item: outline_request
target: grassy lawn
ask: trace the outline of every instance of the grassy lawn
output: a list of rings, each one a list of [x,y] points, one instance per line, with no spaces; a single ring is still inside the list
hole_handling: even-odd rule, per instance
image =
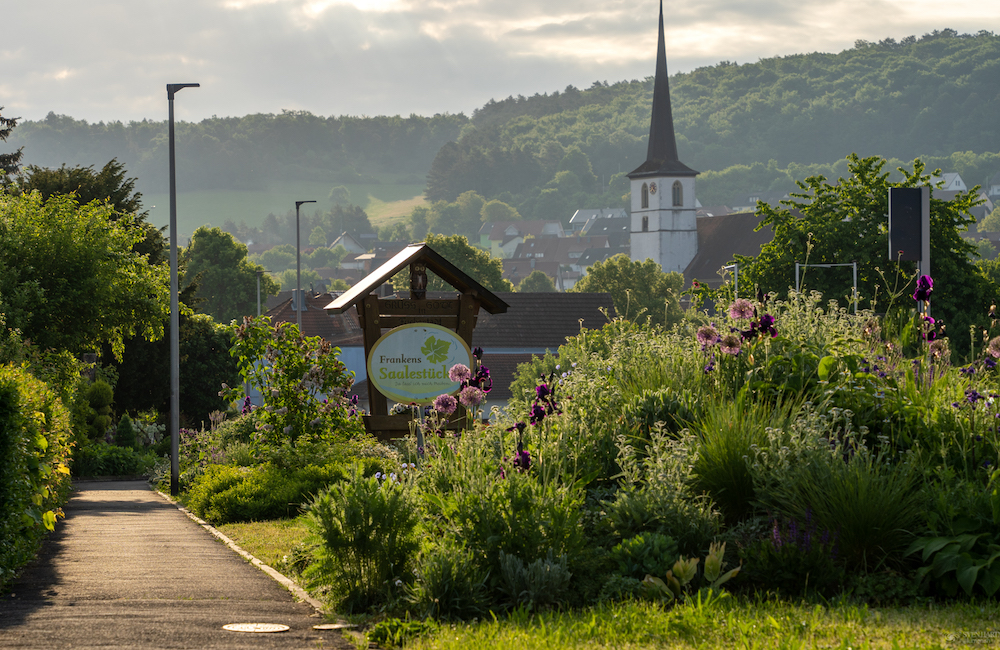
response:
[[[260,522],[224,524],[217,526],[218,530],[234,541],[237,545],[269,566],[275,567],[284,555],[288,554],[291,549],[306,536],[306,528],[303,522],[298,518]]]
[[[921,648],[988,647],[1000,645],[1000,604],[996,601],[945,603],[933,602],[903,607],[871,607],[836,601],[831,604],[758,598],[730,597],[708,604],[689,603],[670,608],[648,602],[630,602],[571,611],[534,614],[521,611],[504,618],[441,625],[438,632],[408,641],[407,647],[426,649],[514,648],[546,650],[596,648],[708,648],[727,647],[750,648]],[[307,533],[300,518],[272,521],[220,525],[219,530],[266,564],[275,566]]]
[[[522,649],[643,648],[888,648],[990,647],[1000,643],[999,607],[995,601],[987,602],[874,609],[850,604],[822,605],[781,601],[731,598],[709,607],[690,604],[669,608],[646,602],[634,602],[570,612],[535,615],[514,615],[509,618],[457,625],[444,624],[436,634],[413,640],[407,647],[434,649],[457,649],[509,647]]]

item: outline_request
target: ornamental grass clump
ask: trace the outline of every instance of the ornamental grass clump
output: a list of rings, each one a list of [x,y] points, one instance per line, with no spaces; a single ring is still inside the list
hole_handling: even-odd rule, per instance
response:
[[[414,505],[410,482],[406,480],[380,480],[374,476],[365,477],[360,465],[353,465],[346,480],[336,483],[318,494],[307,508],[306,521],[313,539],[317,543],[316,561],[306,569],[306,576],[314,587],[328,587],[333,600],[343,612],[361,612],[395,597],[400,587],[410,579],[414,558],[419,547],[416,534],[419,521],[419,511]]]

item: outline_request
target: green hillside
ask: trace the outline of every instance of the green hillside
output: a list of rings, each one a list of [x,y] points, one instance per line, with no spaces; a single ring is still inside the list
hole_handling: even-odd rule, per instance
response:
[[[526,218],[568,218],[577,207],[621,207],[628,185],[623,175],[644,161],[652,91],[651,79],[595,83],[590,87],[489,102],[473,114],[397,117],[323,117],[301,112],[221,118],[177,124],[178,185],[188,201],[187,220],[195,225],[231,220],[259,224],[269,212],[284,212],[295,199],[312,198],[330,210],[329,190],[343,184],[353,203],[364,206],[373,198],[383,211],[386,203],[406,199],[425,186],[427,199],[452,201],[468,190],[509,203]],[[701,172],[698,194],[704,205],[728,203],[741,192],[793,189],[792,180],[814,172],[832,173],[847,154],[880,155],[905,161],[921,156],[949,171],[959,171],[971,185],[1000,170],[1000,36],[984,31],[970,36],[947,29],[901,41],[861,42],[844,52],[800,54],[738,65],[724,62],[670,78],[679,153],[685,163]],[[117,156],[153,206],[153,222],[165,222],[166,162],[166,124],[157,121],[96,123],[50,114],[45,120],[20,122],[6,145],[24,148],[26,165],[102,164]]]

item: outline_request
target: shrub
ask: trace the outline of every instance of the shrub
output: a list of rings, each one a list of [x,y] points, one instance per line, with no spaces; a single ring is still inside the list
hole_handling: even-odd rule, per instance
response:
[[[632,599],[637,599],[643,596],[645,589],[641,580],[628,576],[623,576],[619,574],[613,574],[607,579],[600,592],[597,599],[598,603],[606,603]]]
[[[368,642],[376,644],[381,647],[401,647],[409,640],[418,636],[432,634],[438,631],[438,625],[433,620],[421,621],[404,620],[397,618],[389,618],[375,624],[365,635]]]
[[[247,521],[258,521],[294,516],[307,501],[325,487],[345,477],[343,469],[338,465],[310,466],[293,471],[286,471],[269,464],[250,467],[238,467],[223,465],[212,465],[194,481],[186,497],[187,506],[198,516],[217,524]]]
[[[132,448],[136,446],[137,441],[136,432],[131,419],[127,414],[124,414],[119,421],[115,436],[115,444],[121,447]]]
[[[0,588],[8,583],[16,570],[31,559],[46,529],[53,530],[60,506],[66,499],[70,486],[68,467],[72,434],[69,427],[69,413],[55,392],[23,368],[7,366],[0,368],[0,514]]]
[[[113,388],[105,381],[98,379],[87,388],[84,394],[91,410],[88,420],[88,437],[95,440],[103,438],[112,424],[111,407],[113,400]]]
[[[678,558],[678,549],[676,541],[668,536],[657,533],[646,533],[625,540],[611,549],[611,557],[617,566],[618,573],[624,576],[629,576],[640,580],[648,574],[664,576]]]
[[[675,441],[658,425],[651,432],[651,438],[642,455],[624,435],[619,441],[619,463],[622,468],[622,484],[614,500],[607,504],[608,516],[617,533],[624,539],[646,532],[656,532],[668,535],[677,540],[680,551],[686,554],[701,553],[719,529],[719,514],[709,497],[696,493],[692,487],[694,482],[693,469],[698,459],[697,442],[693,436],[685,435]]]
[[[837,533],[818,528],[812,518],[808,514],[806,520],[799,522],[792,518],[785,521],[773,520],[771,534],[741,550],[740,555],[745,562],[740,578],[742,583],[748,583],[763,590],[775,590],[786,596],[797,596],[805,594],[818,594],[828,598],[839,592],[843,586],[845,575],[843,560],[839,555]]]
[[[154,452],[143,452],[130,447],[125,447],[99,442],[94,442],[86,445],[77,450],[73,457],[72,470],[73,475],[79,477],[112,476],[140,476],[147,475],[155,465],[158,458]]]
[[[551,548],[546,557],[538,559],[527,565],[517,556],[500,553],[500,571],[499,590],[505,599],[505,604],[512,607],[526,606],[532,608],[557,605],[565,600],[572,575],[567,567],[565,554],[555,559]]]
[[[310,504],[306,516],[308,526],[318,542],[317,559],[305,572],[314,586],[330,586],[338,605],[349,612],[361,611],[386,599],[395,588],[395,580],[406,580],[418,547],[415,534],[419,512],[414,508],[407,485],[374,477],[363,477],[361,465],[354,465],[347,479],[321,492]]]
[[[477,566],[473,551],[446,537],[439,543],[430,544],[421,555],[415,566],[416,578],[406,597],[421,616],[443,619],[470,619],[486,612],[491,601],[487,583],[488,574]]]

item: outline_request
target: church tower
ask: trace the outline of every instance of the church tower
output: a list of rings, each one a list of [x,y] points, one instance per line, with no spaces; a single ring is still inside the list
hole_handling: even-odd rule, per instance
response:
[[[666,62],[662,1],[660,1],[658,47],[647,157],[646,161],[628,175],[631,182],[631,259],[641,262],[649,258],[658,262],[664,272],[683,272],[698,251],[695,193],[695,178],[698,172],[689,168],[678,159],[672,116]]]

